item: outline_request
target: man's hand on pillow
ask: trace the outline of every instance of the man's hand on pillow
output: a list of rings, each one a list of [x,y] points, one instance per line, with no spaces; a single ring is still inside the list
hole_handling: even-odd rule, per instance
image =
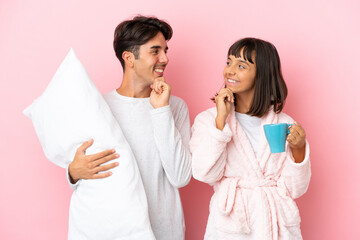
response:
[[[96,154],[90,155],[86,155],[86,149],[90,147],[93,143],[93,139],[92,139],[82,144],[79,148],[78,148],[73,161],[70,164],[68,170],[71,183],[75,184],[79,179],[94,179],[105,178],[111,176],[113,172],[98,173],[101,172],[106,171],[115,167],[118,166],[118,162],[113,163],[104,165],[100,165],[112,160],[118,158],[119,154],[115,153],[115,150],[111,149]]]

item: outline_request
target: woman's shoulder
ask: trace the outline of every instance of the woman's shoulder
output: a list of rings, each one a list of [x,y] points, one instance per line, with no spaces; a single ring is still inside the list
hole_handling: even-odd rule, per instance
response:
[[[217,111],[216,107],[211,107],[213,108],[210,108],[204,111],[199,113],[196,117],[195,120],[198,119],[204,119],[208,118],[211,119],[216,117]]]
[[[196,129],[201,129],[205,128],[206,129],[212,126],[215,126],[215,120],[217,113],[216,107],[213,107],[199,113],[195,118],[193,126],[192,125],[193,130]]]
[[[292,117],[291,117],[287,114],[283,112],[281,112],[277,114],[279,119],[279,122],[283,122],[292,123],[294,121]]]

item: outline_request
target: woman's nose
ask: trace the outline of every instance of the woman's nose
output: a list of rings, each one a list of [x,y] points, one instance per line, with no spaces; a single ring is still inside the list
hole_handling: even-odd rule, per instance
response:
[[[230,75],[234,75],[235,73],[235,69],[234,65],[231,65],[226,69],[226,73]]]

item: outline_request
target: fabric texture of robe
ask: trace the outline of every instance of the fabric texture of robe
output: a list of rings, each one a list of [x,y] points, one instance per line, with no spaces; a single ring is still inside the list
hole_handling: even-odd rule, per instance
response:
[[[222,131],[216,128],[215,121],[217,111],[214,107],[199,114],[196,118],[192,130],[192,137],[190,143],[190,149],[192,153],[192,161],[193,175],[195,179],[209,184],[214,187],[214,193],[210,202],[210,211],[205,238],[210,240],[219,239],[233,240],[238,239],[302,239],[300,228],[300,217],[298,209],[294,200],[306,192],[310,181],[311,174],[309,150],[309,145],[306,140],[305,159],[300,163],[295,163],[291,153],[290,147],[286,143],[286,152],[271,154],[263,129],[263,125],[277,123],[293,123],[293,119],[284,113],[277,114],[271,109],[262,119],[258,153],[255,154],[246,134],[237,120],[233,107],[228,117],[226,125]]]

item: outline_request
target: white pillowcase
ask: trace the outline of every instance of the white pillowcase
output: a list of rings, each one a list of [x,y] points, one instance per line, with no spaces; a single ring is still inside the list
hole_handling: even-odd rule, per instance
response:
[[[85,69],[71,49],[43,94],[31,105],[23,113],[31,119],[45,154],[50,161],[66,169],[73,159],[77,148],[84,142],[91,138],[95,139],[93,145],[87,149],[87,155],[114,148],[121,157],[115,160],[119,162],[119,166],[111,170],[114,174],[108,178],[93,180],[81,180],[72,197],[70,206],[69,229],[69,239],[78,240],[84,239],[105,240],[123,239],[121,240],[154,239],[148,215],[147,200],[139,171],[133,154],[120,128],[109,107],[89,77]]]

